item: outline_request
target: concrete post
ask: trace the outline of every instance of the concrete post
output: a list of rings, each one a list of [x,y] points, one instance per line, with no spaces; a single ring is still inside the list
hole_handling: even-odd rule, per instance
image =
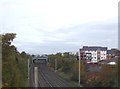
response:
[[[34,77],[35,83],[35,87],[38,87],[38,67],[34,67]]]

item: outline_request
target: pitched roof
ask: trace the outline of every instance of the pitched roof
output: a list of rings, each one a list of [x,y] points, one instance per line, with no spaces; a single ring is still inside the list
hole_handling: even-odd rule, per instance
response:
[[[113,54],[115,53],[111,50],[107,50],[107,54]]]
[[[83,46],[82,50],[86,50],[90,51],[91,49],[91,51],[102,50],[102,51],[107,50],[107,47],[95,46]]]
[[[110,49],[112,50],[107,50],[107,54],[113,54],[117,56],[120,56],[120,51],[116,49]]]

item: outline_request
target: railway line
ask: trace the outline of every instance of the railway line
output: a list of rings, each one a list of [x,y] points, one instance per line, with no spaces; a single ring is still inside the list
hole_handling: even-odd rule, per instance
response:
[[[39,80],[39,87],[75,87],[75,86],[67,81],[66,81],[52,71],[49,70],[45,64],[41,64],[38,66],[38,70],[39,78],[38,76]]]
[[[36,57],[36,58],[33,58],[33,59],[30,65],[31,65],[30,68],[29,85],[31,87],[37,87],[35,86],[40,87],[77,87],[69,81],[67,81],[63,79],[57,74],[53,71],[52,71],[48,68],[46,64],[47,60],[47,57],[43,58],[44,57],[38,57],[40,58]],[[34,70],[37,69],[37,71]],[[38,68],[35,68],[36,67]]]
[[[51,79],[52,76],[48,75],[51,74],[48,72],[51,72],[47,70],[46,65],[42,64],[41,66],[40,64],[39,70],[39,74],[41,74],[45,81],[46,83],[47,81],[47,84],[51,87],[60,87],[54,80],[53,82],[53,78]]]
[[[38,73],[39,74],[38,76],[39,82],[38,80],[39,87],[54,87],[52,85],[46,78],[41,67],[37,67],[39,68]]]

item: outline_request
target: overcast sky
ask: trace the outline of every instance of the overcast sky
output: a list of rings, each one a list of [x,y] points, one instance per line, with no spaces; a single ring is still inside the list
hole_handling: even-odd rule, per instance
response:
[[[38,54],[53,53],[71,51],[77,51],[84,46],[104,46],[109,48],[118,48],[118,1],[120,0],[0,0],[0,33],[4,33],[11,32],[17,33],[17,35],[13,43],[21,53],[21,51],[26,51],[27,53],[34,54]]]

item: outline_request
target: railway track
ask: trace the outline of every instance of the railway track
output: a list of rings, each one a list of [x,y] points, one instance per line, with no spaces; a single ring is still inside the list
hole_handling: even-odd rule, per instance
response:
[[[38,80],[39,87],[54,87],[52,85],[48,80],[47,78],[46,80],[46,77],[44,73],[43,72],[42,68],[41,67],[37,67],[39,68],[38,72],[38,76],[39,82]]]
[[[31,63],[29,64],[31,64],[30,68],[30,72],[29,75],[30,73],[29,78],[30,78],[29,81],[29,86],[32,87],[36,87],[34,86],[39,87],[77,87],[71,83],[69,82],[71,81],[67,81],[63,79],[57,74],[53,71],[52,71],[49,69],[48,68],[46,64],[46,61],[44,61],[48,59],[42,58],[43,59],[39,58],[33,58]],[[36,68],[36,72],[35,70]]]
[[[50,77],[52,76],[49,76],[49,73],[46,69],[44,64],[40,64],[42,65],[39,65],[39,75],[41,76],[41,80],[39,81],[40,85],[39,83],[40,87],[41,87],[44,81],[45,85],[44,83],[43,87],[57,87],[55,86],[60,87],[59,85],[54,82],[51,81],[53,81]],[[43,81],[42,82],[42,80],[43,80]]]
[[[49,70],[45,64],[40,64],[38,67],[38,73],[39,77],[38,75],[39,80],[38,85],[39,83],[39,87],[76,87],[70,83],[69,83],[56,74],[52,71]]]

